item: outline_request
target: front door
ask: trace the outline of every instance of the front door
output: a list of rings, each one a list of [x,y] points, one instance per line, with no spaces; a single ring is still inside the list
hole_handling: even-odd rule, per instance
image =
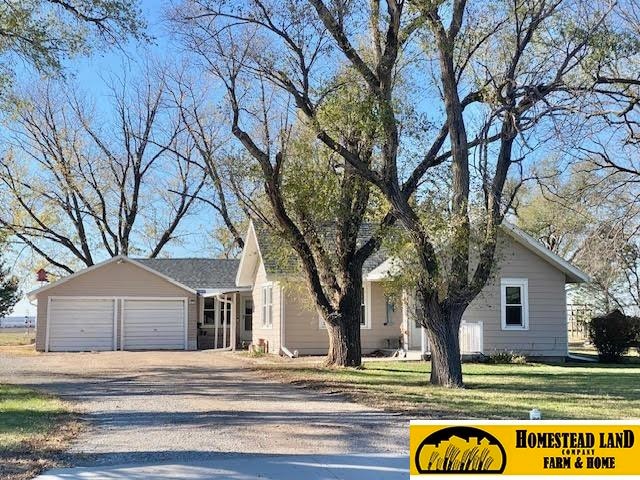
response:
[[[232,346],[231,333],[231,314],[233,297],[231,294],[218,297],[205,297],[203,300],[203,306],[202,323],[199,327],[198,332],[198,349],[225,349]]]
[[[240,323],[241,341],[246,342],[252,342],[252,330],[253,308],[253,300],[251,296],[242,296],[240,304]]]
[[[422,329],[420,325],[416,315],[409,315],[408,321],[410,326],[409,339],[409,348],[413,350],[414,349],[421,349],[422,343]]]

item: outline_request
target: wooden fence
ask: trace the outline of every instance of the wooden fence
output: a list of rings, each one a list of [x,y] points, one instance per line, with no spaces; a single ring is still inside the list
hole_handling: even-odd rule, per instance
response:
[[[579,343],[588,341],[588,323],[594,315],[593,309],[589,305],[573,304],[569,304],[567,307],[567,318],[568,338],[570,343]]]

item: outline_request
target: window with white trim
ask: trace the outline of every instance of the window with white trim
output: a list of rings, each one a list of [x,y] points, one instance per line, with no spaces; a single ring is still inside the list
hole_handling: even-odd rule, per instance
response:
[[[370,303],[370,288],[363,286],[362,290],[361,307],[361,315],[360,322],[361,328],[370,329],[370,322],[367,316],[368,312],[367,308],[367,304]],[[326,324],[322,317],[319,314],[319,329],[326,329]]]
[[[205,297],[203,304],[203,321],[204,325],[209,325],[213,326],[216,322],[216,301],[214,297]]]
[[[501,281],[501,322],[503,330],[528,330],[529,326],[528,309],[528,279],[518,278],[503,278]]]
[[[272,328],[273,322],[273,304],[272,285],[267,285],[262,287],[262,326],[265,328]]]
[[[245,298],[243,301],[243,309],[242,316],[243,320],[244,328],[246,332],[252,331],[253,307],[253,298]]]

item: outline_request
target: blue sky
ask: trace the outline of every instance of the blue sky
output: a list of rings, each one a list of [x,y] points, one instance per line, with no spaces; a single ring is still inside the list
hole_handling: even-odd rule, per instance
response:
[[[78,83],[85,93],[89,94],[98,108],[105,105],[108,92],[102,80],[106,74],[120,75],[135,70],[138,61],[148,55],[160,59],[169,57],[172,47],[170,37],[161,17],[169,2],[158,0],[142,0],[140,4],[144,17],[148,24],[148,32],[155,40],[151,43],[128,42],[121,50],[117,49],[109,51],[95,51],[91,56],[71,59],[65,65],[65,75]],[[201,214],[187,219],[184,225],[184,230],[196,232],[184,240],[183,245],[174,245],[165,250],[175,257],[208,256],[213,254],[213,246],[206,248],[209,237],[202,232],[208,232],[216,221],[216,217],[209,210],[201,210]],[[15,307],[12,316],[35,315],[35,308],[25,297]],[[31,272],[17,272],[20,276],[27,279],[21,287],[26,292],[39,286],[35,283],[35,274]],[[35,75],[25,70],[19,72],[19,76]],[[13,263],[9,257],[9,266]]]

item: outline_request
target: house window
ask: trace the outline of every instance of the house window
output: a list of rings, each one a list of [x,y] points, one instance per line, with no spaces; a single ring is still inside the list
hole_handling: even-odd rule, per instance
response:
[[[271,328],[273,324],[273,320],[272,285],[262,287],[262,323],[264,328]]]
[[[244,299],[243,316],[243,322],[245,331],[252,331],[253,306],[253,300],[249,298]]]
[[[360,320],[361,328],[367,329],[371,328],[371,289],[371,282],[364,282],[362,291],[361,318]]]
[[[362,290],[361,307],[361,312],[360,322],[361,328],[370,329],[370,324],[369,319],[367,316],[368,313],[366,305],[371,302],[370,301],[367,296],[370,295],[370,289],[363,286]],[[325,323],[321,316],[319,316],[319,329],[326,329]]]
[[[501,321],[503,330],[527,330],[529,325],[528,312],[528,279],[503,278],[501,281]]]
[[[203,321],[204,325],[215,325],[215,317],[216,319],[215,310],[215,306],[216,302],[214,297],[205,297],[204,300],[204,310]]]
[[[384,325],[393,325],[394,322],[393,319],[395,311],[395,304],[391,298],[385,296],[386,314]]]

